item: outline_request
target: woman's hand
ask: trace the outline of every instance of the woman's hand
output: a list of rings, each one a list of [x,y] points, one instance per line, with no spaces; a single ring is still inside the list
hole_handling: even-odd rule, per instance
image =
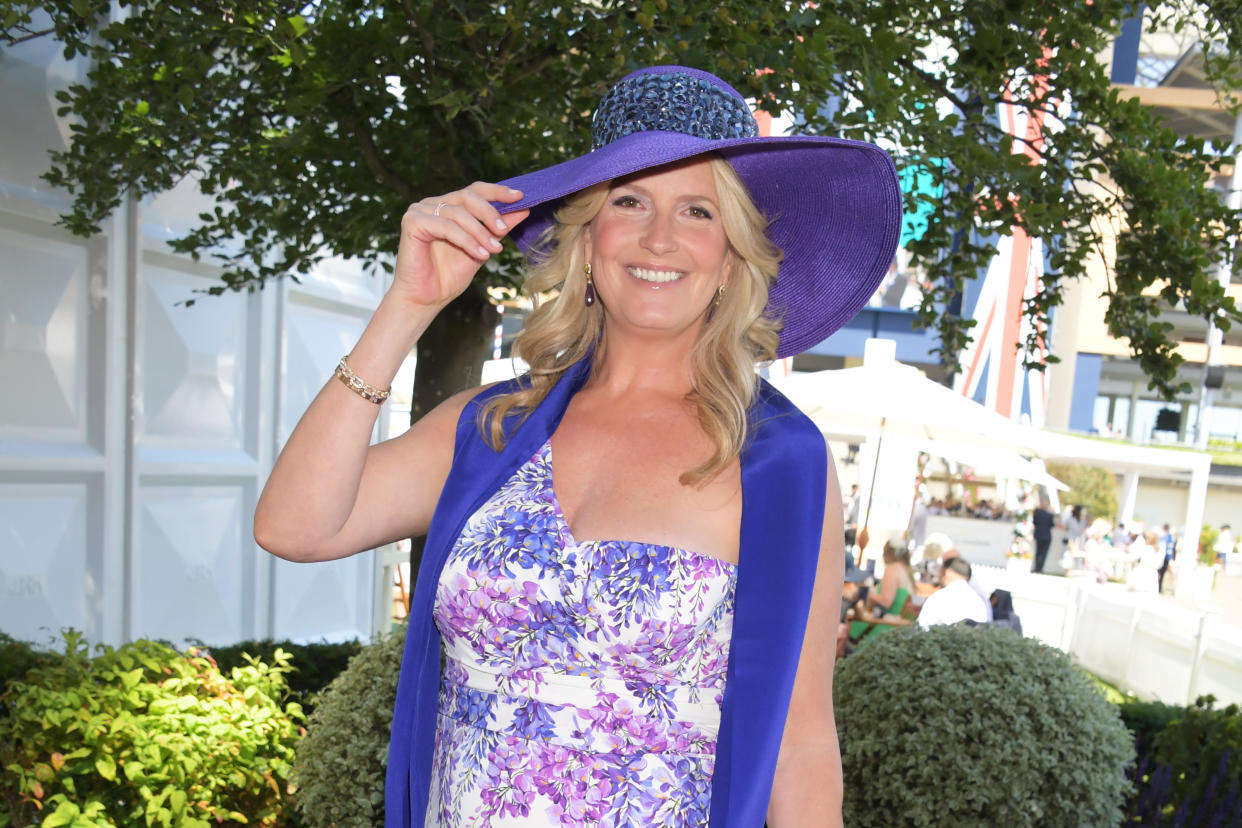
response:
[[[404,214],[392,290],[412,304],[441,308],[464,291],[478,269],[493,254],[501,250],[501,239],[530,212],[525,210],[502,215],[490,202],[513,203],[521,198],[521,192],[496,184],[477,182],[463,189],[440,196],[433,196],[411,205]]]

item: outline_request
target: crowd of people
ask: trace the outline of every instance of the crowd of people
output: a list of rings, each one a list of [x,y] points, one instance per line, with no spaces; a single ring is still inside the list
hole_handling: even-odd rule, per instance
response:
[[[928,513],[934,515],[944,515],[989,520],[1000,520],[1013,519],[1016,515],[1010,510],[1006,509],[1003,503],[986,499],[981,499],[972,503],[953,497],[933,498],[927,502]]]
[[[897,627],[914,626],[926,629],[936,625],[962,623],[1005,627],[1021,634],[1021,623],[1013,608],[1012,595],[1003,588],[986,593],[975,578],[971,566],[945,536],[936,536],[920,547],[922,559],[917,566],[912,563],[910,548],[906,540],[894,537],[885,544],[882,556],[883,568],[878,581],[872,570],[856,566],[852,551],[847,550],[837,640],[837,658],[845,658],[874,637]],[[866,548],[865,533],[859,552]]]
[[[1084,509],[1078,522],[1067,522],[1063,563],[1067,572],[1084,574],[1102,583],[1109,580],[1125,582],[1132,590],[1143,592],[1163,592],[1169,568],[1181,547],[1181,533],[1166,523],[1157,530],[1147,529],[1142,522],[1135,521],[1122,525],[1114,525],[1101,517],[1087,522],[1088,517]]]

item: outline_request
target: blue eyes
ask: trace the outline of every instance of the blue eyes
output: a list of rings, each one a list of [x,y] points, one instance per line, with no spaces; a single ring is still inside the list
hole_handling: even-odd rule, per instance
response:
[[[620,195],[611,202],[613,206],[621,208],[635,208],[643,205],[638,198],[630,195]],[[695,205],[686,208],[686,212],[692,217],[696,218],[709,220],[713,218],[713,213],[703,206]]]

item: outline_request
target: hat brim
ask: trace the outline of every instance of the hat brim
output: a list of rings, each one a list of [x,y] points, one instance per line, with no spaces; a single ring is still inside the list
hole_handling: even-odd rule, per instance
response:
[[[894,164],[886,152],[870,143],[815,135],[708,140],[676,132],[650,131],[633,133],[582,156],[500,183],[524,192],[520,202],[496,205],[503,213],[529,208],[532,214],[510,234],[525,253],[551,223],[562,198],[596,184],[713,151],[729,161],[770,223],[768,236],[784,253],[779,275],[770,292],[769,313],[783,321],[778,356],[791,356],[815,346],[849,321],[867,303],[891,267],[900,232],[902,209],[900,188]]]

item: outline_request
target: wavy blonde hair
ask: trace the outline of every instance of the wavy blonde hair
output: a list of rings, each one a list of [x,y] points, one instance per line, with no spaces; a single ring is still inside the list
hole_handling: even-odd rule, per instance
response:
[[[768,221],[755,206],[743,182],[725,159],[712,154],[709,159],[717,190],[722,224],[733,255],[725,290],[710,322],[703,325],[691,355],[691,400],[696,404],[699,423],[716,447],[705,463],[680,475],[682,485],[704,485],[736,459],[747,441],[750,424],[748,413],[758,390],[755,364],[775,359],[781,322],[764,315],[771,285],[777,276],[782,253],[766,236]],[[480,411],[479,424],[483,436],[496,451],[503,447],[506,438],[504,422],[509,414],[528,415],[543,399],[567,368],[594,350],[594,360],[604,352],[602,304],[585,305],[585,235],[590,223],[604,206],[612,182],[604,182],[569,196],[555,215],[555,220],[532,249],[532,264],[525,286],[536,304],[512,350],[530,366],[519,390],[490,398]]]

